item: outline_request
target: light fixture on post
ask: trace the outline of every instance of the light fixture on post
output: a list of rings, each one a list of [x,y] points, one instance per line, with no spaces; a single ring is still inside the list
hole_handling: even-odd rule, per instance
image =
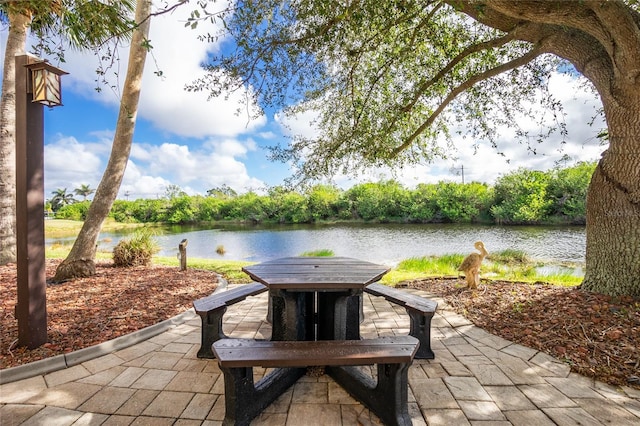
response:
[[[39,103],[49,107],[62,106],[61,75],[69,74],[58,68],[53,66],[46,61],[38,61],[25,65],[31,72],[30,84],[28,84],[28,92],[32,94],[32,102]]]
[[[16,129],[15,133],[16,149],[16,220],[17,294],[16,317],[18,324],[18,344],[33,349],[47,342],[47,327],[44,224],[44,106],[52,107],[62,105],[60,76],[68,73],[53,66],[47,62],[29,55],[20,55],[15,57]]]

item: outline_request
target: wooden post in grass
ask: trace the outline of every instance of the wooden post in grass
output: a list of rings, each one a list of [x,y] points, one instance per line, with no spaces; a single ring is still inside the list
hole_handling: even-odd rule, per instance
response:
[[[186,250],[187,244],[188,243],[187,239],[183,239],[180,243],[178,247],[179,250],[180,268],[181,271],[186,271],[187,267],[187,254]]]

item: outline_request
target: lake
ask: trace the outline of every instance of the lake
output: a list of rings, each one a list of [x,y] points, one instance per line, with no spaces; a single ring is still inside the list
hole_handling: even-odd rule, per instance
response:
[[[455,253],[467,254],[474,251],[473,243],[481,239],[489,252],[510,249],[522,250],[535,259],[547,262],[561,262],[584,263],[586,240],[585,227],[572,227],[520,226],[516,227],[448,224],[340,224],[334,225],[231,226],[217,226],[207,229],[186,226],[162,228],[162,234],[156,237],[161,249],[160,256],[177,256],[179,242],[186,237],[188,257],[253,261],[258,262],[286,256],[296,256],[308,251],[330,248],[337,256],[348,256],[370,261],[392,265],[406,258]],[[99,249],[111,249],[124,234],[112,233],[103,233],[100,238]],[[221,255],[215,252],[218,246],[224,247],[225,254]],[[47,244],[65,241],[50,239]]]

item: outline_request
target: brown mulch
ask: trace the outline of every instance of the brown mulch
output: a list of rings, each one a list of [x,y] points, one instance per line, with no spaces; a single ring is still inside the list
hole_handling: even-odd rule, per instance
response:
[[[123,268],[116,268],[110,263],[98,263],[96,276],[57,284],[47,283],[48,343],[34,350],[17,347],[18,327],[15,317],[15,305],[17,300],[16,265],[0,266],[0,369],[12,367],[95,345],[158,323],[188,310],[194,300],[212,294],[216,288],[218,280],[215,272],[190,269],[182,273],[177,267],[154,266]],[[47,278],[53,277],[59,260],[47,260],[46,271]]]
[[[577,289],[540,284],[531,284],[497,281],[485,281],[475,290],[467,289],[463,280],[449,279],[422,279],[402,283],[408,287],[422,289],[442,298],[455,311],[490,333],[549,354],[569,364],[573,371],[613,385],[623,385],[640,389],[640,300],[629,297],[614,298]]]
[[[487,331],[552,355],[567,362],[577,372],[614,385],[625,385],[640,389],[640,299],[614,298],[582,291],[540,284],[533,285],[496,281],[483,281],[477,290],[466,289],[462,280],[444,279],[424,279],[405,282],[405,286],[423,289],[444,299],[450,307]],[[217,286],[217,276],[213,272],[190,269],[181,273],[177,267],[154,266],[129,268],[116,268],[107,263],[98,265],[96,276],[60,284],[47,284],[48,343],[34,350],[17,347],[17,323],[14,316],[16,297],[16,278],[15,265],[0,266],[0,368],[7,368],[91,346],[163,321],[191,308],[193,300],[211,294]],[[53,277],[58,261],[47,260],[47,277]]]

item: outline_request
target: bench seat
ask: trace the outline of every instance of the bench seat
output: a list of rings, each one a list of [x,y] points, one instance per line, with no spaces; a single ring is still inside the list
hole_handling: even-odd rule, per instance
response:
[[[399,305],[405,308],[410,318],[410,330],[409,335],[417,338],[420,342],[420,347],[415,357],[418,359],[434,359],[435,355],[431,348],[431,320],[435,313],[437,308],[437,302],[410,293],[405,291],[378,283],[374,283],[365,287],[364,291],[374,296],[384,297],[388,301]]]
[[[250,296],[254,296],[262,293],[268,290],[263,284],[256,282],[239,286],[232,289],[215,293],[211,295],[194,301],[193,306],[195,311],[201,318],[202,323],[201,332],[201,346],[197,354],[197,358],[208,358],[210,359],[215,357],[211,349],[214,342],[227,337],[223,332],[223,316],[226,311],[227,307],[239,302]]]
[[[407,405],[408,385],[408,369],[418,349],[419,341],[411,336],[395,336],[375,339],[355,340],[293,341],[260,341],[245,339],[224,339],[213,343],[213,350],[224,375],[225,387],[225,416],[224,425],[247,425],[306,372],[304,367],[325,366],[328,374],[348,392],[373,412],[387,425],[412,425]],[[255,384],[253,378],[253,370],[255,366],[270,368],[283,367],[272,370]],[[377,380],[355,367],[362,365],[377,365]]]

